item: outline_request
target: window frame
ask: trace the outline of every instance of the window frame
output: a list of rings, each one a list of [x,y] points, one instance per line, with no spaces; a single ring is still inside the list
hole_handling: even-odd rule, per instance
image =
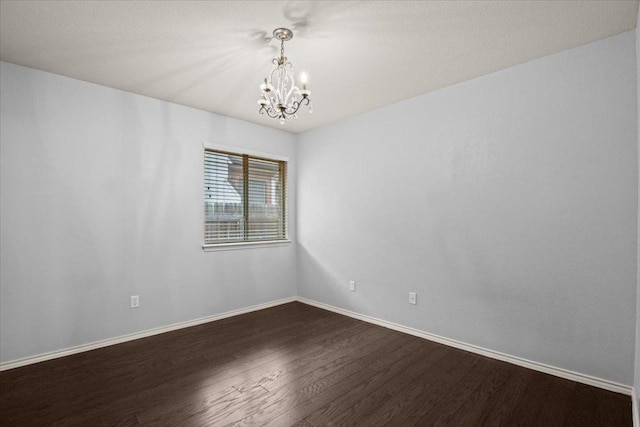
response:
[[[282,239],[262,240],[246,240],[229,242],[211,243],[204,243],[205,234],[206,220],[204,209],[202,212],[202,219],[203,223],[201,236],[202,238],[202,249],[205,251],[232,250],[261,247],[290,245],[289,232],[288,198],[289,176],[288,172],[289,164],[289,158],[285,156],[268,153],[254,151],[236,147],[214,144],[203,142],[201,167],[203,167],[203,180],[205,176],[204,165],[206,151],[212,151],[237,156],[253,158],[253,159],[280,162],[284,162],[284,170],[282,174],[282,199],[284,236]],[[245,215],[248,215],[248,206],[244,206],[246,210]]]

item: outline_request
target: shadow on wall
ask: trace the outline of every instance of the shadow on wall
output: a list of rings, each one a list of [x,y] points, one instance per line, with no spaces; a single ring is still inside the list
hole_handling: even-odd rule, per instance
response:
[[[298,245],[298,277],[305,280],[298,280],[298,295],[318,302],[353,311],[363,314],[377,313],[373,306],[376,304],[375,297],[373,302],[365,296],[362,292],[349,292],[347,276],[335,270],[330,268],[328,264],[322,261],[320,257],[314,255],[309,249],[299,242]]]
[[[330,269],[328,265],[324,263],[318,258],[312,255],[308,248],[299,242],[298,245],[298,273],[300,278],[305,278],[304,281],[298,279],[299,287],[299,295],[303,297],[337,306],[336,302],[340,300],[340,294],[342,293],[340,289],[341,277],[335,270]]]

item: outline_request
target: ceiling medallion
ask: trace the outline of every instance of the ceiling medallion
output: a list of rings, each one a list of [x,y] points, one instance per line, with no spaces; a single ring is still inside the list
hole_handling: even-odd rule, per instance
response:
[[[286,28],[278,28],[273,31],[273,37],[281,42],[280,56],[272,60],[274,67],[268,76],[260,86],[262,93],[262,97],[257,101],[260,106],[259,114],[266,114],[271,118],[278,118],[282,125],[287,120],[297,117],[297,112],[302,105],[307,105],[309,113],[313,112],[310,98],[311,92],[306,86],[307,77],[305,73],[301,74],[302,89],[298,88],[295,84],[292,65],[284,54],[284,42],[290,40],[293,36],[293,32]]]

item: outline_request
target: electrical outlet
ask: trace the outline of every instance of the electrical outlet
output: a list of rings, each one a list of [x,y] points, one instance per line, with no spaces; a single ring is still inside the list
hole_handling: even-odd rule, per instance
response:
[[[140,307],[140,303],[139,296],[137,295],[133,295],[132,297],[131,295],[130,304],[131,308],[136,308]]]
[[[417,304],[417,294],[414,292],[409,292],[409,303],[415,305]]]
[[[350,280],[349,285],[349,290],[353,292],[355,292],[356,288],[356,282],[354,280]]]

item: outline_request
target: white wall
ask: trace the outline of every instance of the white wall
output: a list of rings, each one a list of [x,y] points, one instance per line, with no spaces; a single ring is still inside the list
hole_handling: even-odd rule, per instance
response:
[[[203,141],[234,146],[291,157],[289,164],[292,238],[295,242],[295,138],[291,134],[128,93],[6,63],[0,63],[1,191],[0,361],[4,362],[55,350],[289,297],[296,295],[295,246],[204,253],[202,249],[202,225]],[[141,308],[129,309],[129,295],[140,294]]]
[[[301,135],[298,150],[298,256],[299,296],[531,360],[629,385],[633,383],[636,294],[637,206],[638,202],[635,33],[629,32],[498,72],[330,125]],[[408,291],[418,292],[418,306],[408,305]],[[357,292],[348,292],[348,279],[357,280]]]

